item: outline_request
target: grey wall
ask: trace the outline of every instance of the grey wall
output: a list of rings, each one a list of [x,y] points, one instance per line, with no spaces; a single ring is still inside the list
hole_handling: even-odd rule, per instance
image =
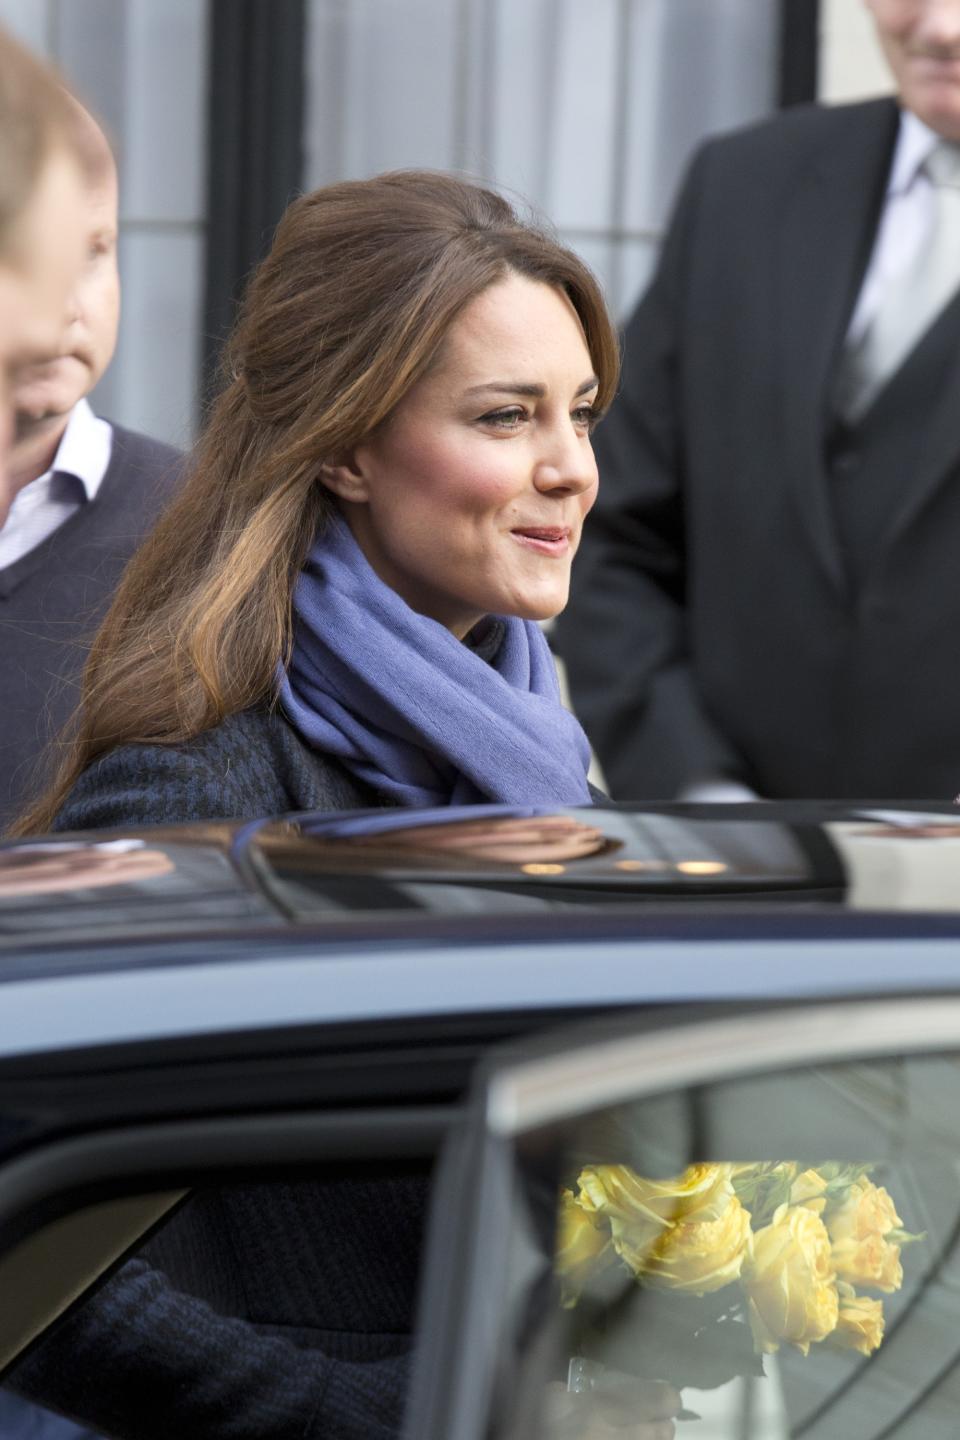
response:
[[[489,179],[532,200],[602,277],[614,310],[623,315],[647,280],[680,172],[694,146],[706,133],[742,123],[772,111],[776,102],[778,0],[309,0],[306,186],[402,166],[450,167]]]
[[[616,313],[624,315],[647,281],[677,180],[691,149],[703,135],[768,113],[775,105],[777,0],[308,0],[306,154],[305,187],[398,166],[453,167],[490,180],[533,201],[599,273]],[[0,0],[0,19],[35,49],[54,58],[77,91],[106,122],[120,153],[123,313],[118,354],[94,399],[103,414],[176,443],[187,441],[196,419],[202,295],[206,138],[207,0]]]
[[[102,414],[180,445],[190,439],[195,420],[202,301],[207,13],[206,0],[0,0],[0,20],[35,50],[54,59],[75,91],[105,124],[118,151],[121,185],[120,265],[123,289],[123,306],[117,355],[93,400]]]

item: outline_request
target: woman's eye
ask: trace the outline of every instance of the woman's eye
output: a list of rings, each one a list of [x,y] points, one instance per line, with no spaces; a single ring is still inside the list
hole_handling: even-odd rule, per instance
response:
[[[510,407],[487,413],[481,417],[481,423],[502,429],[509,429],[518,427],[526,417],[526,411],[521,407]]]
[[[585,404],[578,407],[572,412],[574,423],[583,428],[588,430],[592,429],[598,418],[597,412],[595,408],[592,404]]]

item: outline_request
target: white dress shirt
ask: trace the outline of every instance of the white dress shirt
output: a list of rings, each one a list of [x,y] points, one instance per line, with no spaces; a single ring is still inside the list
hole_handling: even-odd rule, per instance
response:
[[[55,455],[51,469],[23,487],[14,498],[5,523],[0,530],[0,569],[4,569],[37,547],[84,504],[95,498],[109,465],[113,434],[111,424],[95,416],[87,401],[82,398],[73,409]]]
[[[934,217],[935,188],[921,168],[940,138],[911,112],[903,110],[884,203],[871,256],[847,334],[847,343],[853,345],[860,341],[877,311],[884,288],[914,265],[929,236]],[[958,284],[960,280],[960,260],[958,256]]]

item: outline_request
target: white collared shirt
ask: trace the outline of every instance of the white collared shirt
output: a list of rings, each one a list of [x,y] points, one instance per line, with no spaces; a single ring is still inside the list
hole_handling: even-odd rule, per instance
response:
[[[847,343],[853,345],[859,342],[877,311],[885,288],[913,266],[929,235],[934,216],[934,187],[921,167],[941,138],[911,112],[903,110],[887,186],[886,195],[873,249],[847,335]],[[958,258],[958,283],[960,279],[960,262]]]
[[[109,423],[95,416],[87,401],[82,398],[73,409],[55,455],[51,469],[23,487],[14,498],[5,523],[0,530],[0,569],[6,568],[37,547],[84,504],[94,499],[106,473],[111,455],[113,432]]]

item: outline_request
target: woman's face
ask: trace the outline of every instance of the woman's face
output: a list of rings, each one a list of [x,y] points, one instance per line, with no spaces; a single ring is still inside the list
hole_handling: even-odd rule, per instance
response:
[[[508,614],[539,621],[555,615],[566,604],[572,560],[578,546],[582,523],[597,494],[597,471],[589,436],[598,384],[580,323],[567,297],[549,285],[513,274],[476,297],[452,326],[436,365],[407,395],[387,424],[352,453],[348,464],[337,466],[332,481],[349,524],[372,569],[415,610],[436,620],[461,638],[487,613]]]

